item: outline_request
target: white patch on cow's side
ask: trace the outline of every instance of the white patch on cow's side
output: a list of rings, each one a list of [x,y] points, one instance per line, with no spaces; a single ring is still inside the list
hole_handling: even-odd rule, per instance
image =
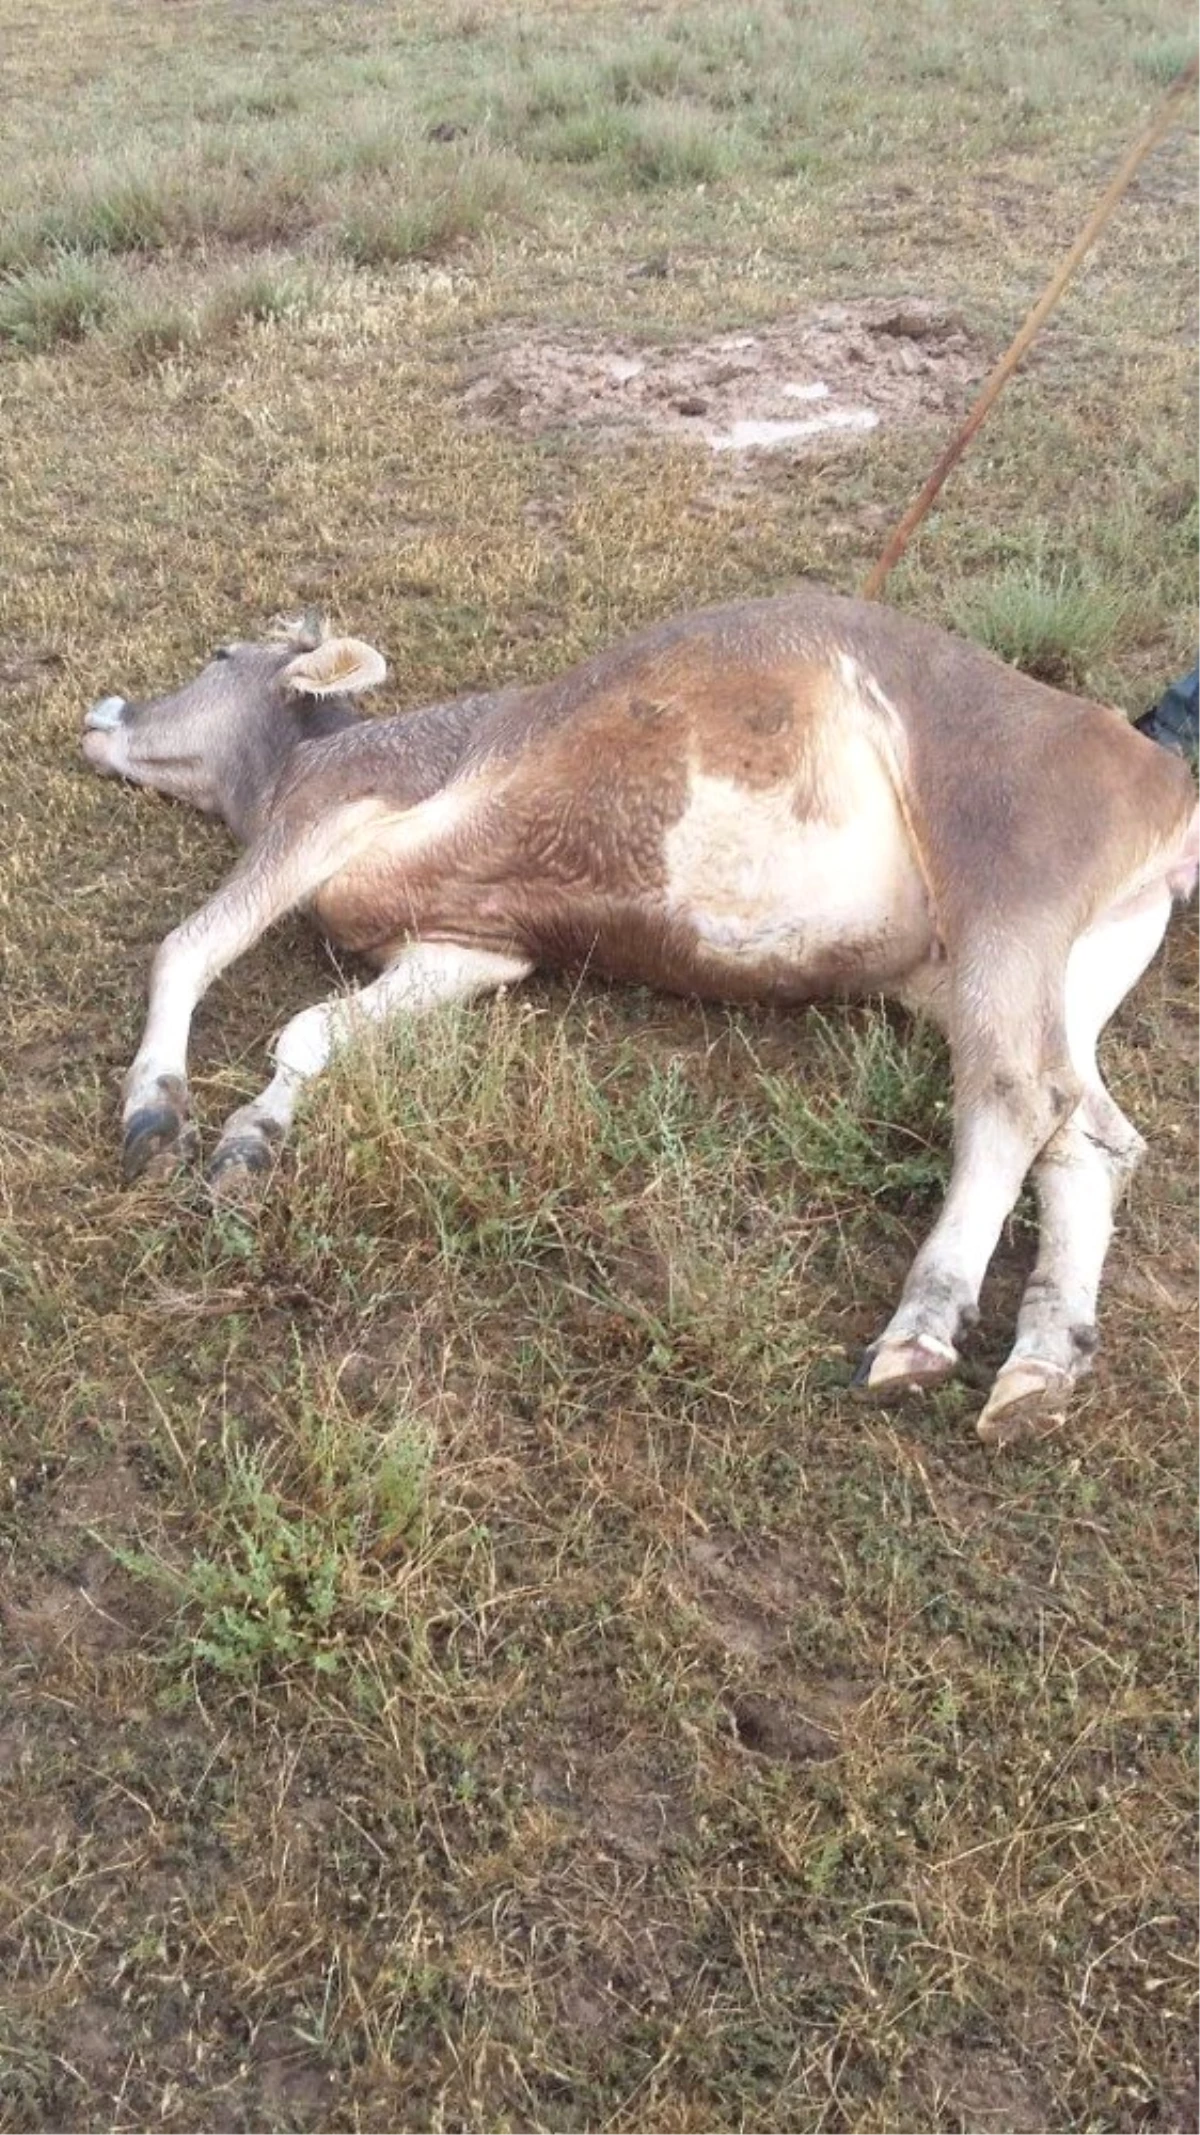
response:
[[[832,431],[869,431],[878,425],[879,417],[874,411],[862,407],[830,411],[822,415],[800,420],[736,420],[728,432],[711,435],[709,441],[712,450],[719,452],[777,446],[784,443],[818,436]]]
[[[796,979],[844,951],[850,966],[863,957],[862,984],[875,984],[916,964],[928,949],[929,931],[925,893],[890,782],[868,738],[849,730],[837,742],[837,810],[824,819],[800,819],[791,784],[755,791],[723,778],[693,773],[686,810],[666,836],[667,894],[671,913],[687,922],[710,954],[746,971],[794,975]]]

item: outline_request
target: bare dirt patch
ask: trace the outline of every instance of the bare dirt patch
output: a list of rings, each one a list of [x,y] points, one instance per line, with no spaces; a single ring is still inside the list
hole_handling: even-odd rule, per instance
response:
[[[128,1645],[132,1634],[104,1605],[99,1596],[104,1584],[95,1562],[90,1562],[87,1576],[79,1584],[51,1575],[26,1581],[14,1597],[0,1592],[0,1620],[11,1639],[42,1656],[68,1646],[98,1654],[122,1649]]]
[[[772,1659],[786,1650],[797,1608],[804,1599],[833,1598],[835,1590],[817,1547],[766,1537],[743,1539],[719,1530],[691,1538],[685,1546],[686,1575],[675,1582],[679,1597],[699,1612],[720,1644],[734,1657],[750,1660]]]
[[[986,2135],[1028,2135],[1054,2124],[1054,2107],[1050,2094],[1032,2071],[1022,2068],[1011,2053],[999,2047],[954,2047],[932,2046],[925,2057],[924,2075],[933,2095],[938,2126],[956,2125]]]
[[[263,2102],[277,2126],[321,2125],[322,2115],[328,2115],[335,2096],[336,2072],[324,2064],[319,2055],[283,2022],[269,2021],[258,2028],[249,2053],[260,2085]]]
[[[698,446],[718,456],[782,450],[805,456],[858,445],[882,426],[906,424],[959,411],[984,368],[985,352],[957,315],[917,301],[829,305],[751,332],[729,332],[699,343],[656,345],[624,337],[606,341],[582,332],[508,334],[497,340],[462,396],[469,416],[536,435],[572,428],[587,431],[598,443],[617,443],[641,432]]]
[[[542,1759],[532,1768],[531,1792],[538,1805],[559,1817],[584,1819],[604,1856],[647,1863],[675,1850],[692,1828],[692,1817],[677,1779],[631,1752],[628,1742],[608,1753],[591,1754],[589,1745],[582,1738],[568,1761]]]
[[[45,1546],[59,1562],[0,1579],[0,1624],[15,1642],[40,1656],[71,1648],[97,1655],[126,1649],[136,1633],[124,1607],[131,1599],[127,1581],[104,1538],[124,1537],[130,1530],[143,1493],[133,1471],[123,1463],[63,1484],[56,1489],[53,1513],[46,1530]]]

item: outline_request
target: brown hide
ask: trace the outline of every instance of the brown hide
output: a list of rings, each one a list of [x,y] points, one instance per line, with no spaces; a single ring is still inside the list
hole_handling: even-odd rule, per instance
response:
[[[887,984],[904,975],[885,946],[866,939],[813,969],[780,975],[712,970],[665,898],[664,838],[683,815],[695,775],[727,781],[752,797],[786,788],[800,823],[851,816],[856,799],[850,737],[867,735],[893,788],[911,862],[928,896],[930,946],[953,949],[999,922],[1065,948],[1144,863],[1182,837],[1193,802],[1186,768],[1135,732],[1119,714],[1035,683],[970,645],[893,612],[807,588],[787,598],[722,607],[657,626],[550,683],[465,700],[400,719],[355,726],[297,752],[279,799],[288,816],[372,795],[402,811],[445,785],[472,793],[469,815],[450,837],[397,869],[379,839],[318,894],[315,916],[341,944],[384,959],[410,933],[526,951],[538,964],[583,964],[608,974],[726,998],[785,997]]]

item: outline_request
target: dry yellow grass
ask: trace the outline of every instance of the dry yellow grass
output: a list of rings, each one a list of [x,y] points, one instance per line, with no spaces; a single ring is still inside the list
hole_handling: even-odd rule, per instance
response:
[[[890,1419],[850,1400],[847,1358],[891,1298],[945,1162],[939,1049],[880,1018],[724,1017],[634,995],[550,986],[346,1066],[316,1100],[277,1191],[254,1223],[209,1217],[190,1186],[118,1192],[115,1112],[153,943],[226,869],[224,834],[154,798],[91,780],[76,755],[84,703],[180,678],[212,644],[313,600],[387,648],[393,709],[506,675],[542,675],[655,614],[813,574],[853,587],[939,444],[934,424],[733,482],[690,453],[470,423],[459,393],[493,331],[711,335],[835,298],[928,296],[998,350],[1078,225],[1190,26],[1172,0],[912,10],[586,6],[128,8],[6,1],[6,208],[21,245],[135,168],[148,246],[89,252],[112,303],[80,340],[0,349],[8,773],[1,793],[0,1409],[5,1425],[0,1586],[0,2126],[26,2128],[1181,2129],[1193,2126],[1195,919],[1184,917],[1109,1041],[1113,1085],[1153,1148],[1111,1258],[1099,1371],[1058,1440],[999,1459],[974,1443],[970,1384]],[[1003,616],[1014,583],[1081,586],[1090,605],[1053,621],[1089,686],[1140,712],[1194,643],[1193,142],[1181,133],[1156,158],[894,581],[895,601],[935,618]],[[259,1079],[269,1032],[337,978],[297,922],[217,989],[197,1024],[197,1104],[211,1123]],[[522,170],[438,262],[354,269],[339,237],[346,215],[468,142]],[[1018,1220],[990,1284],[976,1365],[995,1366],[1029,1246]],[[653,185],[628,148],[634,119],[672,148]],[[721,151],[697,186],[697,118]]]

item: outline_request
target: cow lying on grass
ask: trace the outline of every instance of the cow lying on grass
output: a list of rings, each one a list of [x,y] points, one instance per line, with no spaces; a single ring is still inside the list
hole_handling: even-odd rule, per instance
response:
[[[384,678],[385,660],[368,644],[296,625],[282,643],[227,645],[182,689],[138,705],[110,695],[88,713],[83,745],[90,764],[220,814],[246,850],[225,886],[164,940],[153,965],[148,1024],[125,1085],[124,1176],[191,1152],[186,1053],[192,1014],[207,986],[286,912],[304,905],[331,940],[381,967],[374,983],[301,1012],[278,1037],[271,1083],[225,1123],[207,1175],[227,1190],[268,1167],[289,1128],[300,1093],[357,1025],[483,994],[542,969],[580,968],[714,1001],[797,1003],[822,995],[881,991],[934,1018],[949,1039],[955,1082],[955,1162],[944,1207],[859,1378],[870,1389],[928,1388],[951,1373],[1003,1223],[1032,1167],[1041,1240],[1011,1349],[978,1426],[991,1439],[1057,1413],[1094,1351],[1096,1302],[1115,1201],[1143,1146],[1101,1081],[1095,1052],[1101,1030],[1161,944],[1173,896],[1189,894],[1197,873],[1197,814],[1189,772],[1110,710],[1043,687],[948,634],[890,611],[805,587],[785,597],[721,607],[657,626],[547,684],[507,687],[379,721],[363,718],[352,699]]]

